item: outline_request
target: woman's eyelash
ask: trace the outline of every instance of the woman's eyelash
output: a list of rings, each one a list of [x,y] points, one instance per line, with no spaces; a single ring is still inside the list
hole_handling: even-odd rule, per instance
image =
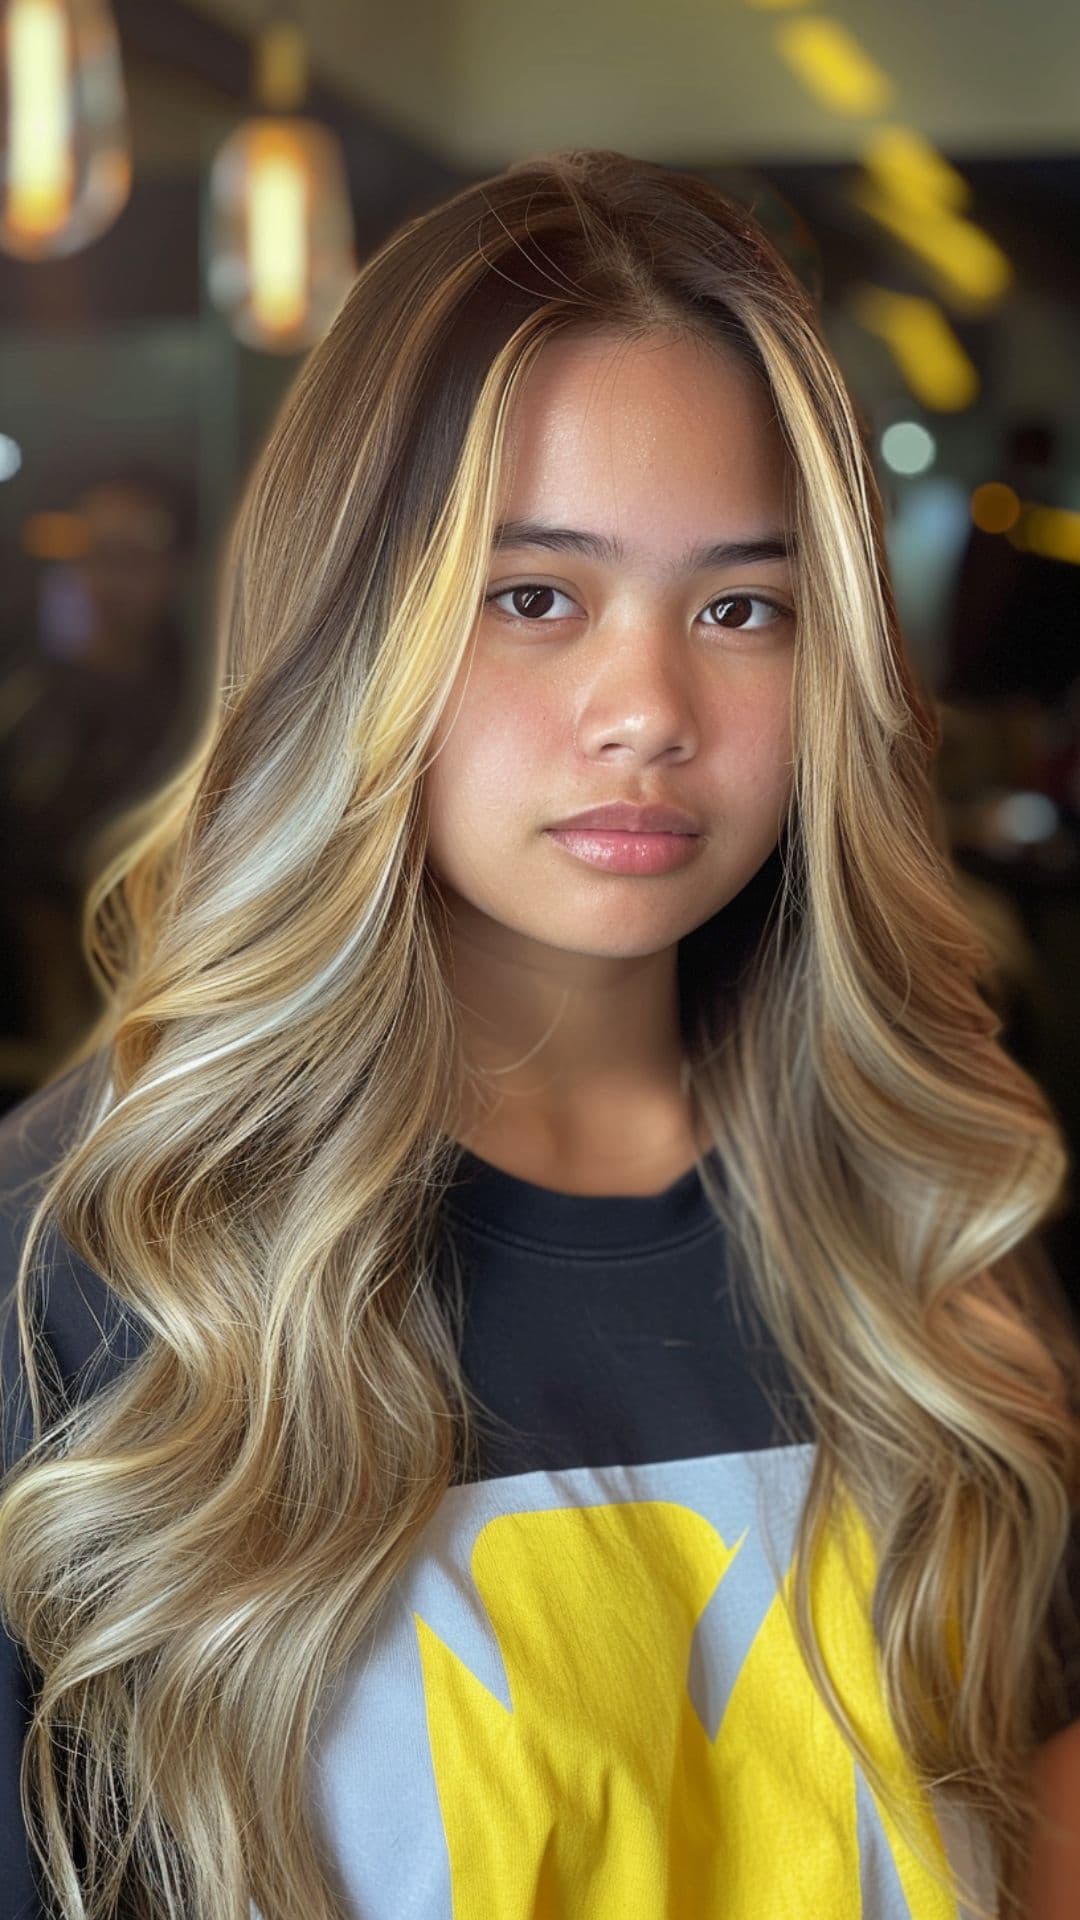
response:
[[[790,610],[781,603],[766,595],[743,593],[730,593],[715,596],[704,605],[706,609],[731,603],[740,600],[767,607],[780,618],[790,618]],[[530,591],[546,592],[570,599],[562,590],[537,581],[524,581],[493,590],[486,594],[484,600],[485,605],[514,593]],[[544,624],[555,624],[552,620],[534,618],[521,614],[505,613],[501,616],[516,623],[538,626]],[[756,631],[760,629],[729,628],[725,631]]]

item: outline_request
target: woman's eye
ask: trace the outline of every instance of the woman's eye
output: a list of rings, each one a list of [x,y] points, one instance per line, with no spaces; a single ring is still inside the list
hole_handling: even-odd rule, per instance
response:
[[[538,595],[541,603],[547,598],[554,597],[569,600],[569,596],[556,589],[536,583],[525,583],[486,594],[485,604],[510,597],[517,598],[524,602],[535,602]],[[538,623],[536,605],[530,605],[528,612],[517,606],[506,616],[512,619],[517,618]],[[539,610],[543,614],[547,609],[542,603]]]
[[[706,612],[715,609],[737,610],[735,619],[722,618],[705,624],[722,626],[731,631],[749,630],[754,631],[789,617],[788,610],[768,597],[746,594],[720,596],[707,603]],[[539,583],[524,583],[487,593],[484,604],[510,599],[513,604],[512,610],[505,612],[504,617],[534,624],[552,624],[544,616],[550,613],[552,599],[570,601],[570,597],[559,590]],[[771,618],[751,624],[747,610],[755,607],[767,609]]]
[[[768,609],[773,619],[757,623],[759,627],[789,617],[786,609],[778,603],[767,597],[744,594],[719,597],[708,603],[708,611],[713,608],[738,609],[741,616],[742,610],[756,606]],[[747,623],[740,617],[732,625],[735,630],[743,630]],[[723,625],[727,623],[721,620],[716,623]]]

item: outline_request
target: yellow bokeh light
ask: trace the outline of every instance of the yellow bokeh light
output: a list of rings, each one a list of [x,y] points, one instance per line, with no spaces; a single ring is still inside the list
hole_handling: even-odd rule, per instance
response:
[[[981,531],[995,534],[1007,532],[1020,518],[1021,504],[1018,496],[1012,487],[1000,482],[987,482],[976,488],[971,495],[970,510],[973,523]]]
[[[1017,547],[1045,557],[1075,564],[1080,563],[1080,511],[1025,502],[1014,528],[1009,531],[1010,542]]]
[[[884,112],[891,100],[893,90],[889,78],[873,61],[850,32],[837,21],[821,15],[793,20],[776,28],[774,39],[778,51],[805,86],[831,111],[858,115]]]
[[[976,224],[950,211],[895,197],[878,189],[872,181],[856,179],[850,191],[855,203],[927,263],[953,294],[984,305],[999,300],[1013,280],[1013,267],[999,245]]]
[[[924,405],[939,412],[959,411],[973,404],[981,390],[977,371],[941,309],[929,299],[900,293],[893,289],[866,284],[856,287],[850,305],[858,323],[885,341],[912,394]]]
[[[865,170],[891,197],[923,209],[961,211],[971,203],[971,189],[965,177],[916,129],[899,123],[878,130],[868,142],[862,156]]]
[[[89,529],[83,515],[59,511],[42,511],[27,516],[21,524],[19,531],[20,544],[32,558],[47,561],[69,561],[82,557],[88,551],[90,543]]]

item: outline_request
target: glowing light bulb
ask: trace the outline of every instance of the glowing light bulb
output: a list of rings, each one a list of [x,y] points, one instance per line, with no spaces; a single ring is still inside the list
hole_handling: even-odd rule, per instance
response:
[[[295,330],[303,320],[307,294],[308,176],[301,155],[281,142],[262,141],[253,153],[250,189],[249,226],[253,316],[266,331]]]

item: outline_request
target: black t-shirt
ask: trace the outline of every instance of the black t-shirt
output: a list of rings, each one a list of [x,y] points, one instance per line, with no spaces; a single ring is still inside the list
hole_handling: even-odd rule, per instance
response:
[[[781,1599],[814,1448],[777,1352],[733,1305],[722,1232],[695,1168],[657,1195],[604,1197],[563,1193],[517,1178],[462,1150],[444,1215],[442,1278],[458,1263],[466,1286],[461,1362],[486,1415],[479,1472],[452,1485],[318,1720],[308,1773],[314,1814],[348,1905],[361,1920],[530,1920],[632,1914],[639,1920],[718,1914],[740,1920],[783,1912],[823,1920],[941,1920],[967,1912],[942,1894],[875,1798],[804,1670]],[[846,1544],[831,1542],[814,1577],[814,1608],[825,1654],[889,1778],[912,1784],[884,1711],[867,1608],[873,1564],[868,1538],[852,1514]],[[66,1380],[92,1392],[140,1352],[144,1337],[100,1278],[65,1250],[52,1264],[44,1330]],[[30,1684],[13,1641],[3,1640],[0,1680],[0,1911],[11,1920],[39,1920],[18,1800],[18,1769]],[[0,1192],[53,1163],[81,1068],[0,1121]],[[935,1797],[916,1794],[921,1836],[989,1898],[984,1835]],[[26,1192],[6,1206],[0,1293],[9,1293]],[[17,1382],[17,1344],[9,1315],[2,1332],[5,1384]],[[5,1414],[6,1458],[25,1444],[14,1416]],[[1080,1717],[1080,1675],[1072,1670],[1067,1718]]]

